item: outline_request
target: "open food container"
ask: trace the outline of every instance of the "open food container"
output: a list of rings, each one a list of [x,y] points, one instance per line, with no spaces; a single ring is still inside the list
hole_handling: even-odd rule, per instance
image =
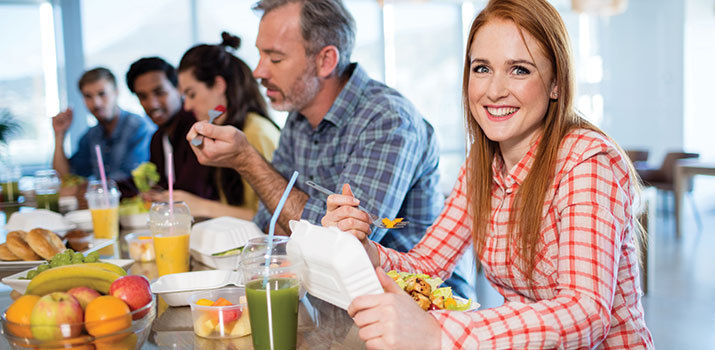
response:
[[[193,225],[190,238],[190,251],[193,258],[206,265],[215,268],[225,270],[233,270],[237,269],[240,258],[241,249],[235,249],[242,247],[252,238],[266,236],[255,223],[248,221],[230,217],[219,217]]]
[[[373,267],[364,248],[357,238],[334,227],[328,228],[311,224],[304,220],[290,222],[291,232],[291,237],[287,245],[287,255],[294,261],[300,261],[303,265],[301,279],[302,285],[310,294],[346,310],[354,298],[362,295],[379,294],[384,292]]]
[[[209,270],[205,271],[196,271],[164,275],[151,284],[151,292],[160,295],[166,302],[169,306],[183,306],[188,305],[188,297],[195,293],[224,287],[229,285],[242,286],[243,281],[240,273],[236,271],[220,270]]]

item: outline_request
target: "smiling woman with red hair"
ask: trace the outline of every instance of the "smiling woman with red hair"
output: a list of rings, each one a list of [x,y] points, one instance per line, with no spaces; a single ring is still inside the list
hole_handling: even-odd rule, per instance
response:
[[[637,238],[641,232],[634,210],[639,196],[639,180],[629,160],[612,139],[577,114],[573,107],[573,72],[567,32],[558,12],[545,0],[492,0],[475,19],[470,30],[464,70],[463,95],[470,153],[443,212],[418,245],[406,254],[393,251],[368,240],[369,216],[358,210],[346,185],[342,195],[331,195],[323,224],[350,232],[362,241],[385,289],[385,294],[357,297],[348,308],[369,348],[625,348],[653,348],[652,337],[644,322],[639,280]],[[471,312],[445,311],[424,312],[382,271],[392,269],[438,275],[445,280],[470,242],[489,282],[506,298],[503,306]]]

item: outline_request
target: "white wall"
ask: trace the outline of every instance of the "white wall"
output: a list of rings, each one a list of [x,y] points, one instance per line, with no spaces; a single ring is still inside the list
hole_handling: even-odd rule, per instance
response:
[[[601,127],[625,148],[642,148],[650,150],[650,162],[655,165],[660,163],[666,150],[683,148],[683,110],[684,106],[683,91],[684,19],[684,3],[680,0],[663,0],[657,1],[633,0],[628,2],[628,10],[622,14],[609,17],[600,38],[604,65],[602,89],[604,100],[604,114]]]
[[[685,148],[701,153],[701,158],[711,162],[715,162],[715,138],[712,133],[715,128],[715,110],[712,105],[715,98],[715,57],[715,0],[687,0],[685,8],[685,44],[684,81],[685,103],[684,110],[684,122]]]

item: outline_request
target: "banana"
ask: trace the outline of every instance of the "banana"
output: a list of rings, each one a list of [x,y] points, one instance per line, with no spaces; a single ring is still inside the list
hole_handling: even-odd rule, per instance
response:
[[[98,267],[106,270],[115,272],[122,276],[126,276],[127,272],[121,267],[117,265],[109,263],[103,262],[99,262],[95,263],[84,263],[81,265],[88,266]]]
[[[86,266],[89,264],[78,264],[74,265],[67,265],[58,267],[44,271],[33,278],[27,288],[25,295],[44,295],[48,293],[59,291],[63,292],[78,286],[85,286],[94,289],[103,294],[107,294],[112,282],[121,276],[119,273],[95,266]]]

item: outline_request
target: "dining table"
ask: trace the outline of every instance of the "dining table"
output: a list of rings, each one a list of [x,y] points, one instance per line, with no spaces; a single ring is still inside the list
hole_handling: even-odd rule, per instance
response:
[[[345,310],[306,293],[300,300],[298,318],[297,349],[362,349],[366,347],[358,335],[358,328]],[[190,306],[174,307],[168,306],[161,297],[157,297],[156,316],[147,340],[141,348],[148,349],[253,349],[251,335],[238,338],[224,339],[209,339],[194,335]],[[102,249],[100,259],[129,259],[128,245],[123,237],[128,234],[140,231],[146,232],[147,228],[141,229],[129,229],[121,228],[119,238],[110,246]],[[152,281],[159,277],[155,262],[134,262],[127,270],[128,274],[142,275]],[[3,313],[13,301],[13,296],[17,296],[8,285],[0,284],[0,309]],[[208,270],[212,268],[192,259],[190,265],[191,271]],[[0,243],[5,241],[5,215],[0,213]],[[0,269],[0,278],[19,272],[6,269]],[[0,349],[9,349],[9,345],[5,337],[0,337]],[[30,208],[24,208],[20,210],[33,210]]]

